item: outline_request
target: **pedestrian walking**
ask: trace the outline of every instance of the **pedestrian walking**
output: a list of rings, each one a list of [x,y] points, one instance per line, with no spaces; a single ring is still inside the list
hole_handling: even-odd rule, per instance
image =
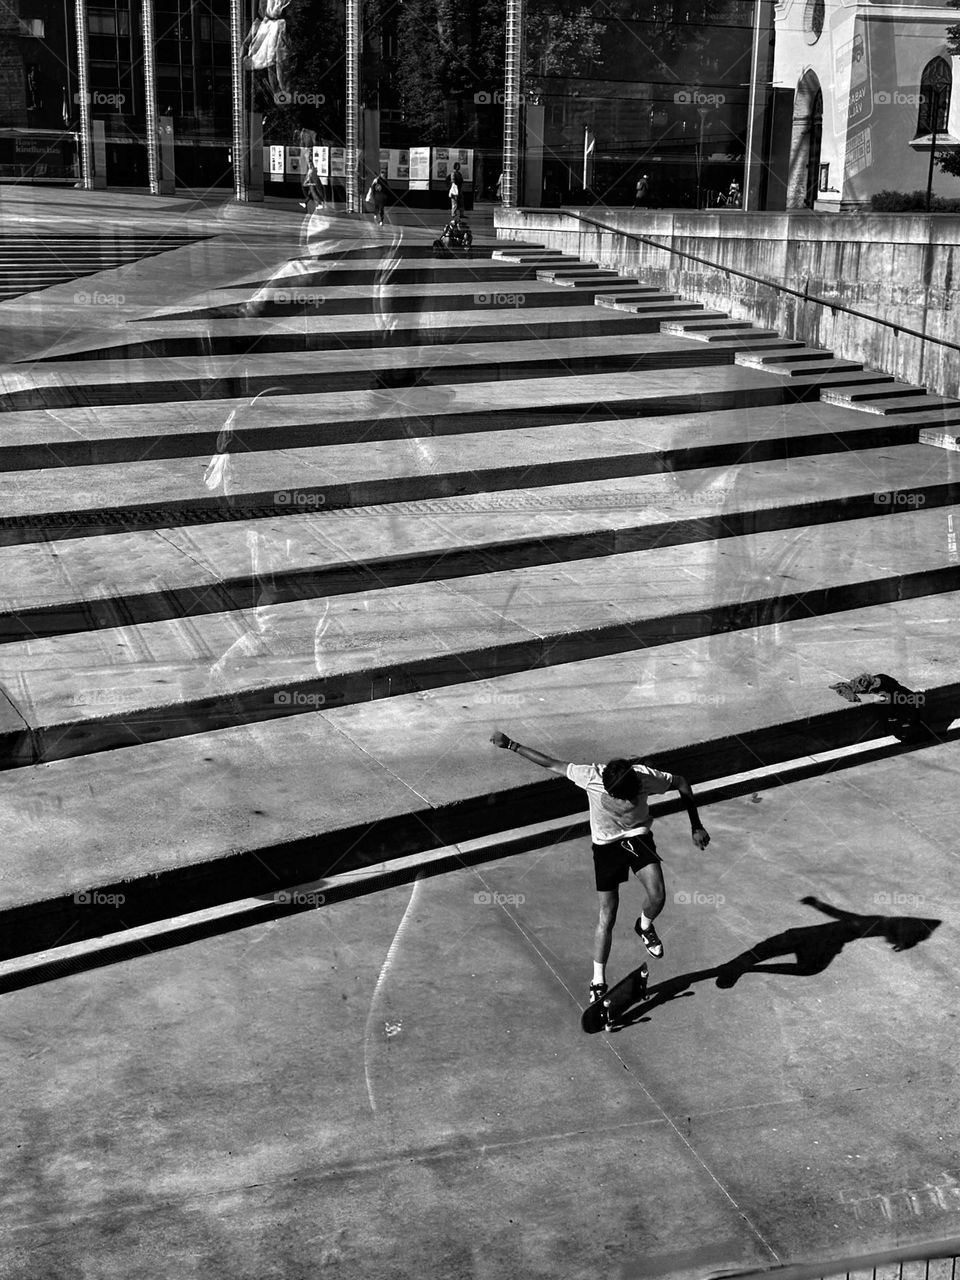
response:
[[[458,220],[463,207],[463,178],[459,162],[455,162],[449,177],[448,197],[450,201],[450,209],[451,219]]]
[[[303,198],[299,206],[309,213],[311,201],[315,211],[324,206],[324,198],[318,173],[311,155],[307,160],[305,169],[301,179]]]
[[[504,173],[501,171],[496,184],[496,200],[502,203],[503,193]]]
[[[384,211],[390,189],[383,174],[378,174],[371,183],[366,196],[367,202],[373,204],[374,219],[381,227],[384,222]]]
[[[602,999],[608,990],[605,973],[619,904],[619,888],[632,870],[643,890],[642,909],[634,927],[649,954],[658,959],[665,951],[653,923],[665,904],[665,891],[660,859],[652,834],[648,796],[677,789],[690,819],[692,839],[698,849],[705,849],[711,839],[701,823],[690,783],[680,775],[665,773],[644,764],[639,757],[613,759],[604,764],[580,764],[563,761],[516,742],[497,730],[490,739],[495,746],[513,751],[531,762],[567,778],[587,792],[596,890],[599,898],[599,915],[594,939],[593,976],[589,989],[590,1003]]]
[[[649,192],[649,175],[643,174],[638,180],[636,184],[634,203],[634,208],[643,207],[647,204]]]

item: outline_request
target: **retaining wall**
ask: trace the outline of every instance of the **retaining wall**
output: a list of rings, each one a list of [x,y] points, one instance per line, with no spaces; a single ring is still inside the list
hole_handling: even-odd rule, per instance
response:
[[[960,344],[960,323],[957,312],[960,263],[960,218],[956,215],[818,214],[805,211],[774,213],[590,210],[497,209],[496,224],[499,237],[540,242],[675,291],[687,298],[864,364],[948,396],[960,395],[960,352],[927,340],[936,337]],[[912,336],[873,321],[837,312],[815,298],[838,303],[916,330],[923,336]],[[668,247],[663,249],[627,239],[621,232],[640,234]],[[576,221],[576,212],[614,228],[601,231]],[[758,283],[726,273],[723,268],[738,270],[773,283]],[[771,287],[775,282],[811,295],[800,299]],[[668,249],[695,254],[717,266],[682,259]]]

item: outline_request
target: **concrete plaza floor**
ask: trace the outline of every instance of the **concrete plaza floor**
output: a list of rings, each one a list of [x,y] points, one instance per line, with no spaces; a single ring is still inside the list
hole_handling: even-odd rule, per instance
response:
[[[956,1080],[957,934],[955,747],[945,745],[705,808],[712,845],[698,854],[679,816],[658,824],[668,883],[664,960],[653,962],[649,995],[619,1032],[588,1038],[578,1028],[595,911],[585,838],[151,955],[4,995],[0,1067],[5,1075],[2,1275],[13,1278],[238,1277],[549,1277],[705,1275],[724,1267],[833,1256],[955,1232],[960,1201]],[[627,886],[610,969],[618,977],[639,963],[642,950],[632,930],[636,891]],[[717,989],[715,968],[754,947],[761,960],[730,989]],[[858,915],[851,928],[799,900],[809,895]]]
[[[865,372],[789,377],[733,365],[734,348],[660,333],[671,299],[625,317],[520,271],[485,260],[428,260],[441,217],[404,216],[383,234],[366,222],[330,218],[323,274],[296,208],[0,188],[8,229],[52,237],[64,220],[194,238],[182,247],[0,304],[1,372],[0,810],[6,833],[0,868],[0,1069],[3,1073],[0,1280],[178,1280],[691,1277],[946,1238],[960,1231],[958,1086],[958,488],[957,457],[916,444],[919,412],[863,413],[819,400],[821,388],[870,383]],[[692,777],[713,842],[700,854],[675,806],[657,811],[668,893],[648,993],[609,1034],[581,1033],[597,903],[578,793],[488,742],[492,727],[572,760],[637,751]],[[875,708],[843,703],[828,685],[864,670],[889,671],[943,716],[930,736],[889,737]],[[639,891],[626,885],[609,971],[615,981],[647,958],[633,930]],[[530,294],[496,323],[476,298],[515,280]],[[236,453],[219,440],[263,379],[284,391],[239,421]],[[361,381],[417,367],[420,385],[391,391]],[[276,693],[315,699],[315,713],[279,716]],[[276,492],[312,501],[277,510]]]

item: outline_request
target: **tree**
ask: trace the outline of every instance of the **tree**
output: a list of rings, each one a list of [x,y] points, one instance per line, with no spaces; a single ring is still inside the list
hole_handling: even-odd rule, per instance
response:
[[[504,80],[506,0],[483,0],[470,6],[453,0],[405,0],[398,30],[400,102],[408,126],[423,143],[448,141],[450,103],[471,103],[478,94],[493,96],[502,90]],[[600,40],[607,24],[594,20],[588,7],[565,0],[531,0],[527,11],[525,81],[528,88],[545,76],[575,75],[596,64],[600,56]]]

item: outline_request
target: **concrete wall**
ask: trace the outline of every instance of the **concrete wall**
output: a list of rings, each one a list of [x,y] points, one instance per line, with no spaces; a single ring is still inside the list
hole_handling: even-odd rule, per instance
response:
[[[960,352],[875,324],[725,273],[722,266],[738,270],[899,323],[928,335],[959,343],[960,215],[919,215],[772,213],[582,210],[615,230],[602,232],[577,222],[570,212],[500,209],[495,216],[499,237],[545,244],[676,291],[684,297],[769,328],[946,395],[960,396]],[[684,260],[667,251],[626,239],[619,231],[630,231],[721,265],[714,267]]]

